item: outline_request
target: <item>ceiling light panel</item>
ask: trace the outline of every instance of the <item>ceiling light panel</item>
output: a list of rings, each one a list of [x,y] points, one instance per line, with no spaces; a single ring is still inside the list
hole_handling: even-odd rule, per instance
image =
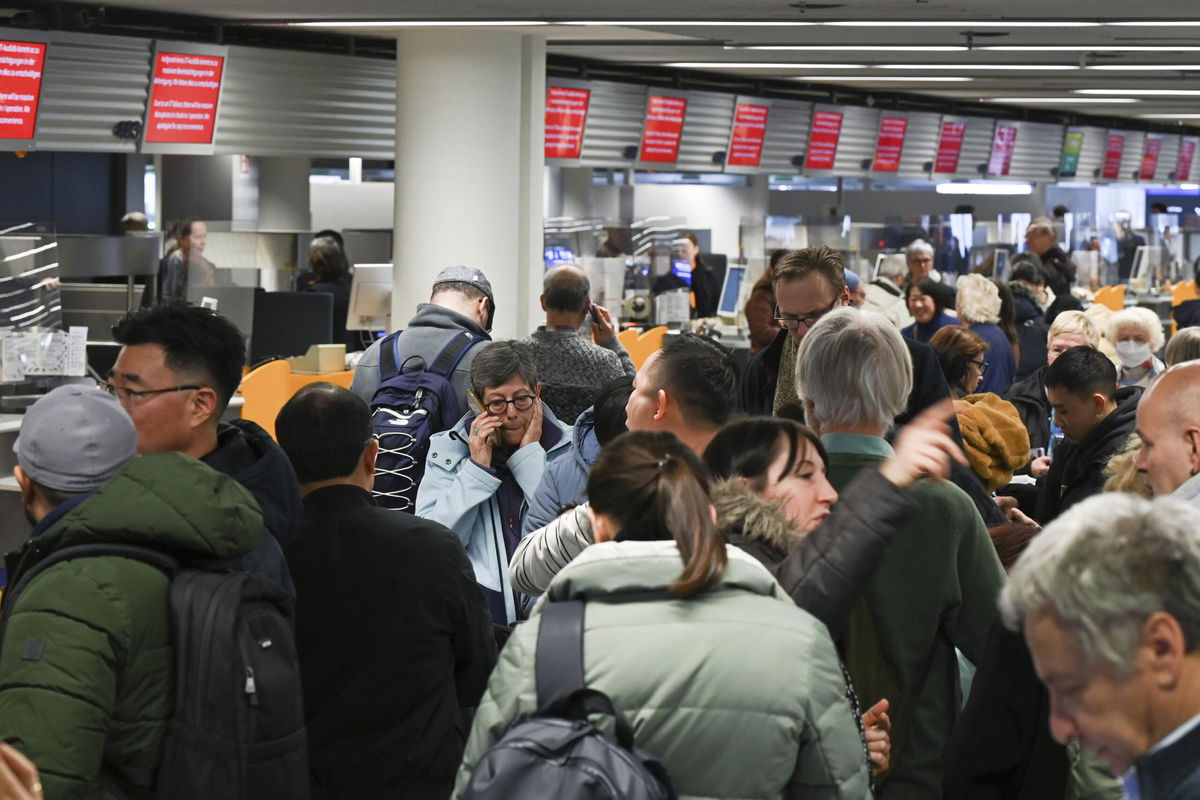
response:
[[[1093,98],[1074,96],[1076,97],[998,97],[980,98],[986,102],[1021,104],[1120,104],[1139,103],[1137,99],[1129,98],[1097,97]]]

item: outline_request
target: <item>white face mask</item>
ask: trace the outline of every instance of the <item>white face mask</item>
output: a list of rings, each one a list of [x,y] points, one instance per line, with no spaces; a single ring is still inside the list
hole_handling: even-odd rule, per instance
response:
[[[1119,359],[1124,367],[1129,368],[1138,366],[1151,359],[1150,345],[1128,340],[1123,340],[1116,343],[1116,349]]]

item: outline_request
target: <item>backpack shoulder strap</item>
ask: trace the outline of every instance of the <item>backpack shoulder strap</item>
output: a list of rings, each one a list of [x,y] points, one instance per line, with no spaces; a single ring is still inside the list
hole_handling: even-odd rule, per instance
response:
[[[580,600],[547,602],[540,615],[535,657],[535,677],[538,708],[544,707],[557,697],[562,697],[586,686],[583,662],[583,636],[584,602]]]
[[[381,382],[400,371],[400,365],[398,349],[398,341],[403,330],[398,330],[381,340],[379,354],[379,375]]]
[[[484,338],[473,334],[469,331],[463,331],[450,339],[439,353],[427,371],[431,372],[445,378],[449,377],[469,349],[477,343],[485,340]]]

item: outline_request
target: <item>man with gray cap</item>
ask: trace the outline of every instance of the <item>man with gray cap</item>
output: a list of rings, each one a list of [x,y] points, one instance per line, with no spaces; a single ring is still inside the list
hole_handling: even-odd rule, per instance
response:
[[[402,332],[374,343],[366,350],[357,365],[350,389],[370,405],[382,379],[381,370],[381,346],[394,347],[396,368],[421,366],[428,369],[453,337],[466,333],[477,339],[488,340],[495,311],[494,292],[486,276],[477,267],[453,266],[444,269],[435,277],[429,302],[419,304],[415,315]],[[480,348],[472,345],[465,352],[450,376],[450,382],[458,399],[460,415],[467,410],[470,366]]]
[[[139,438],[130,417],[113,397],[89,386],[69,385],[51,391],[27,410],[14,450],[18,463],[14,470],[25,510],[35,527],[26,545],[7,558],[9,582],[0,609],[0,740],[14,745],[39,767],[47,798],[101,798],[113,782],[132,796],[147,795],[162,757],[162,744],[174,704],[175,670],[169,625],[168,576],[158,568],[130,558],[101,555],[62,560],[34,573],[34,566],[61,550],[83,544],[142,545],[169,552],[177,557],[238,558],[251,550],[263,530],[262,516],[252,496],[235,481],[180,452],[135,457]]]

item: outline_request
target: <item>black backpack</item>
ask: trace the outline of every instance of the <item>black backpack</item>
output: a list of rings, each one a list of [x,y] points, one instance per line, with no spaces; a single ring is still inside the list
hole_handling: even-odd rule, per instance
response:
[[[153,790],[153,797],[163,800],[309,798],[309,780],[301,682],[291,622],[291,609],[284,590],[266,578],[240,569],[235,562],[182,563],[164,552],[142,546],[119,544],[92,544],[66,547],[37,562],[4,597],[3,627],[18,595],[33,578],[55,564],[83,557],[114,556],[141,561],[162,570],[170,577],[169,608],[175,664],[174,708],[164,742],[163,757],[156,772],[106,763],[101,781],[112,794],[122,798],[128,789]]]
[[[461,416],[457,395],[450,382],[450,377],[468,350],[474,345],[487,339],[464,330],[450,339],[430,365],[426,366],[423,359],[414,356],[401,364],[398,351],[400,332],[393,333],[380,343],[380,385],[371,400],[372,425],[379,442],[373,493],[380,506],[415,513],[416,493],[424,473],[430,438],[436,433],[452,428]]]
[[[634,747],[632,726],[605,693],[585,687],[583,668],[583,601],[549,602],[541,613],[535,659],[538,712],[509,730],[476,764],[463,794],[463,800],[510,800],[514,798],[555,798],[559,800],[675,800],[677,795],[661,761]],[[615,720],[615,736],[611,739],[588,721],[588,714],[606,714]]]

